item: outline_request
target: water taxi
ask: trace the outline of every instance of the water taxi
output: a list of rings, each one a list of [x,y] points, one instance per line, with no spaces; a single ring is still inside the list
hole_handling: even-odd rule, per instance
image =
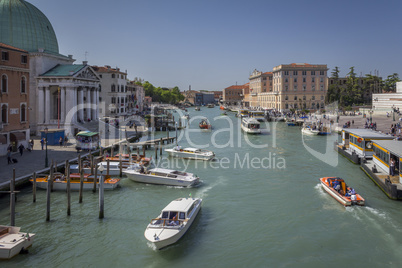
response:
[[[53,181],[53,190],[58,190],[65,191],[67,188],[67,179],[65,175],[61,173],[55,173]],[[103,175],[104,179],[104,190],[112,190],[118,187],[120,183],[120,179],[115,178],[111,178],[110,176]],[[80,189],[80,174],[76,173],[70,173],[70,188],[72,191],[76,191]],[[84,174],[83,177],[84,181],[83,182],[83,190],[92,190],[94,182],[94,175],[88,174]],[[36,178],[36,187],[46,190],[48,185],[48,179],[51,177],[48,175],[44,175],[46,176]],[[99,180],[100,174],[98,174],[97,182],[96,184],[99,189]],[[32,177],[29,181],[33,183]]]
[[[32,245],[34,240],[35,234],[31,233],[26,233],[20,232],[21,227],[8,226],[0,225],[0,259],[10,259],[21,252],[23,252]]]
[[[212,103],[210,103],[206,105],[208,106],[206,107],[210,108],[214,108],[216,106]]]
[[[213,128],[212,127],[207,118],[204,118],[204,120],[203,118],[199,124],[199,126],[201,129],[205,129],[209,130]]]
[[[261,122],[266,121],[266,113],[263,111],[249,111],[249,117],[253,118]]]
[[[195,185],[199,183],[199,177],[198,177],[191,173],[183,172],[175,170],[159,168],[152,168],[148,169],[141,165],[134,165],[122,172],[131,180],[137,182],[152,184],[187,187]]]
[[[243,118],[241,124],[241,129],[245,132],[249,134],[261,134],[260,123],[260,122],[253,118],[249,118],[245,117],[247,118]]]
[[[200,149],[194,148],[180,148],[180,146],[176,146],[176,147],[169,149],[165,149],[165,150],[169,155],[170,156],[180,158],[190,159],[201,160],[210,160],[214,158],[215,156],[214,152],[207,150]]]
[[[311,125],[304,125],[302,129],[301,130],[302,133],[308,135],[319,135],[320,131],[320,130],[310,126]]]
[[[144,233],[145,238],[152,243],[157,249],[161,249],[178,241],[183,236],[193,223],[201,208],[202,199],[198,198],[179,198],[169,203],[162,211],[160,215],[149,223]]]
[[[339,202],[345,206],[357,205],[364,206],[365,200],[351,188],[347,186],[343,179],[335,177],[324,177],[320,178],[320,182],[325,191],[327,192]]]

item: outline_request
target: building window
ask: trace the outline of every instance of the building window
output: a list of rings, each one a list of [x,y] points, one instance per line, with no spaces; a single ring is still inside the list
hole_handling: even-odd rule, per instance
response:
[[[320,71],[320,75],[324,75],[324,71]]]
[[[312,83],[316,82],[315,81],[315,77],[312,77]]]
[[[312,109],[315,109],[316,107],[314,101],[311,106]]]
[[[287,76],[289,75],[289,71],[284,71],[284,75]]]
[[[111,86],[111,92],[115,92],[116,91],[115,86],[113,83]]]
[[[324,90],[324,86],[322,85],[320,85],[320,90],[323,91]]]
[[[21,79],[21,83],[20,88],[21,86],[20,91],[22,93],[26,93],[26,78],[23,76]]]
[[[285,83],[289,82],[288,81],[288,78],[285,78]]]
[[[115,74],[112,74],[112,78],[115,78]]]
[[[286,100],[288,100],[288,96],[286,94],[285,99]]]
[[[293,71],[293,75],[298,75],[298,71]]]
[[[322,83],[324,82],[324,78],[322,76],[320,79],[321,84]]]
[[[288,110],[289,106],[286,102],[285,107],[286,110],[287,108]]]
[[[303,77],[303,83],[306,83],[306,79],[307,78]]]
[[[294,82],[297,83],[297,78],[294,78]]]
[[[9,52],[5,51],[2,51],[2,60],[4,61],[8,61],[9,59]]]
[[[297,85],[294,86],[294,91],[297,91]]]
[[[111,99],[111,103],[114,104],[116,103],[116,101],[115,97],[112,97]]]
[[[297,96],[294,96],[294,100],[297,101]]]
[[[303,98],[304,102],[306,100],[306,96],[304,94]]]
[[[313,100],[315,100],[315,96],[313,94],[312,99]]]
[[[8,123],[8,105],[6,104],[2,104],[1,109],[1,119],[2,123]]]
[[[315,91],[315,85],[312,85],[312,91]]]
[[[306,91],[306,85],[303,85],[303,91]]]
[[[28,121],[26,119],[26,104],[21,104],[20,111],[20,117],[21,123]]]
[[[302,71],[302,75],[305,76],[306,76],[307,71],[306,73],[306,71]]]
[[[4,74],[2,75],[1,84],[1,92],[3,93],[7,93],[8,91],[8,80],[6,75]]]
[[[311,71],[311,75],[315,75],[315,71]]]
[[[285,86],[285,91],[288,91],[288,86]]]
[[[23,64],[27,64],[28,58],[28,56],[26,55],[21,55],[21,63]]]

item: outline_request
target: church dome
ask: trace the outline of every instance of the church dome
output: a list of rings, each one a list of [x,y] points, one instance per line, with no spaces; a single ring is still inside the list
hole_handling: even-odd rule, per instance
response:
[[[55,33],[51,24],[45,15],[33,5],[23,0],[0,0],[0,42],[22,49],[26,50],[29,52],[36,52],[40,49],[44,49],[44,52],[56,54],[59,54],[58,42]]]

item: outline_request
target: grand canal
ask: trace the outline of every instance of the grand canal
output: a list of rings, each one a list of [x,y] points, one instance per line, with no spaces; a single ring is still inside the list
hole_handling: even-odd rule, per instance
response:
[[[240,132],[238,119],[231,112],[228,116],[220,117],[221,111],[217,108],[209,109],[205,107],[199,113],[190,108],[190,128],[180,133],[180,146],[197,145],[215,151],[218,160],[212,162],[171,160],[164,153],[159,166],[182,169],[198,174],[203,184],[194,188],[179,188],[135,183],[123,177],[120,189],[105,192],[105,219],[98,220],[98,194],[84,192],[83,203],[78,204],[78,192],[72,195],[72,215],[67,217],[66,210],[67,195],[63,192],[52,192],[51,222],[46,222],[46,191],[38,191],[37,202],[32,204],[32,190],[27,187],[18,195],[16,225],[22,227],[22,231],[37,233],[35,242],[28,255],[19,255],[9,261],[0,261],[1,267],[232,267],[338,267],[342,266],[377,267],[402,267],[402,222],[401,203],[389,200],[359,168],[335,152],[332,145],[337,136],[323,137],[302,137],[299,127],[289,127],[284,123],[266,123],[271,133],[255,136],[245,135]],[[203,206],[198,217],[186,235],[176,244],[159,251],[154,250],[147,242],[143,234],[148,223],[167,203],[179,197],[203,197]],[[340,176],[366,199],[366,207],[345,208],[324,192],[317,179],[326,176]],[[213,132],[198,132],[198,114],[208,117],[213,126]],[[5,224],[9,222],[8,197],[2,197],[0,205],[0,223]],[[160,132],[155,137],[165,136],[166,132]],[[151,149],[147,154],[155,155]]]

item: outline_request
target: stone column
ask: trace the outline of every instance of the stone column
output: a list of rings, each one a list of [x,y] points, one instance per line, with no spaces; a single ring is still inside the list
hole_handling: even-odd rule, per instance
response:
[[[38,124],[43,124],[45,119],[44,120],[45,111],[45,107],[44,92],[44,88],[42,87],[40,87],[38,91]]]
[[[74,87],[70,88],[70,93],[72,97],[71,101],[71,108],[73,113],[72,120],[73,122],[77,122],[77,111],[78,99],[77,101],[78,95],[78,89],[79,88]]]
[[[98,111],[99,113],[99,91],[97,90],[99,90],[96,86],[94,91],[95,99],[95,106],[96,104],[95,113],[95,120],[98,120],[99,116]]]
[[[63,123],[65,122],[66,110],[66,88],[64,87],[61,88],[60,97],[60,122]]]
[[[50,95],[50,89],[49,87],[45,87],[45,101],[44,105],[45,109],[45,124],[49,124],[50,122],[50,108],[51,104]]]
[[[91,95],[90,93],[91,97],[91,120],[95,120],[96,119],[95,116],[95,109],[96,111],[95,106],[96,108],[95,92],[94,88],[91,88]]]
[[[86,101],[86,118],[88,119],[92,119],[91,116],[91,91],[89,87],[87,88]]]
[[[84,122],[84,95],[83,88],[80,88],[82,89],[78,91],[78,101],[79,109],[78,113],[79,117],[79,120],[81,120],[81,122]]]

